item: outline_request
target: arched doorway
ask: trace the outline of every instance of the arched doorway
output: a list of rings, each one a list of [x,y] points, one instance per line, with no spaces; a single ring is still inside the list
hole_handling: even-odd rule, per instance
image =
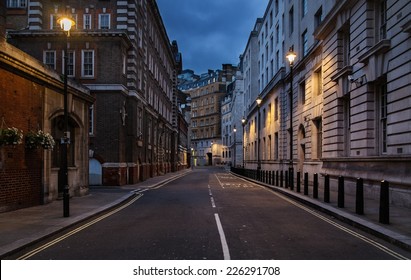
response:
[[[59,168],[58,175],[58,191],[59,195],[62,195],[64,186],[63,179],[64,175],[63,170],[61,167],[62,155],[62,140],[65,136],[65,131],[64,116],[60,115],[51,120],[52,128],[52,135],[55,140],[55,146],[52,152],[52,168]],[[76,161],[79,157],[78,150],[76,154],[76,145],[78,145],[77,140],[78,135],[79,131],[79,125],[74,119],[69,116],[68,119],[68,125],[69,141],[67,145],[67,164],[68,168],[76,166]]]
[[[102,166],[100,162],[96,159],[92,158],[90,159],[89,160],[89,185],[102,185]]]

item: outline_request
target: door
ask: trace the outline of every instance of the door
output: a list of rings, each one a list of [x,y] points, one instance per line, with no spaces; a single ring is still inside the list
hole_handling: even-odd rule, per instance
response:
[[[102,167],[101,163],[97,160],[93,158],[89,160],[89,185],[102,185]]]

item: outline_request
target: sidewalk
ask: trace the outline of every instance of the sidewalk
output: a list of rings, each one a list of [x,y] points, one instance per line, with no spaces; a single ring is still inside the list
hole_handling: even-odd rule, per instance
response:
[[[82,197],[74,197],[70,199],[70,217],[63,218],[63,202],[59,200],[46,205],[37,206],[4,213],[0,213],[0,255],[2,259],[22,248],[63,230],[74,224],[79,223],[91,217],[116,206],[130,199],[140,192],[159,186],[169,181],[184,175],[192,170],[191,169],[152,178],[135,185],[128,185],[121,187],[91,187],[89,195]],[[378,201],[367,199],[365,203],[364,215],[355,215],[355,197],[345,194],[345,208],[337,208],[335,194],[331,193],[331,203],[324,203],[321,195],[323,190],[319,189],[319,199],[312,199],[312,192],[307,196],[288,189],[271,186],[254,181],[259,184],[272,188],[283,194],[364,230],[410,251],[411,251],[411,209],[391,206],[390,211],[390,224],[386,225],[378,223]]]

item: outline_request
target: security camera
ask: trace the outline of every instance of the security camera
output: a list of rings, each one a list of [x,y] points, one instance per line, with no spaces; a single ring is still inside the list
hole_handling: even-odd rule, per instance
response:
[[[354,81],[354,79],[352,75],[348,75],[348,78],[349,82],[353,83]]]

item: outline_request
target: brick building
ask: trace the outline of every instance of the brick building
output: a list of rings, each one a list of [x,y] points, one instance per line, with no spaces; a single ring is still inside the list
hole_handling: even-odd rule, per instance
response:
[[[14,145],[0,144],[0,212],[8,211],[50,202],[58,197],[63,192],[59,188],[59,182],[60,161],[58,140],[62,132],[61,126],[63,111],[63,96],[64,86],[60,75],[46,67],[30,56],[6,42],[4,24],[5,7],[1,3],[0,42],[0,98],[1,102],[0,111],[1,125],[0,129],[16,128],[23,133],[22,143]],[[76,83],[68,82],[69,116],[69,127],[72,134],[72,141],[69,148],[69,176],[70,195],[85,195],[88,191],[88,158],[83,156],[88,152],[88,109],[94,100],[90,95],[88,89]],[[53,150],[48,149],[28,147],[24,144],[30,131],[35,133],[39,130],[50,133],[56,141],[56,145]]]
[[[176,170],[177,164],[177,139],[178,131],[176,101],[176,74],[181,65],[176,62],[178,55],[178,47],[175,42],[171,46],[156,3],[152,0],[120,1],[95,1],[52,1],[32,2],[24,7],[8,9],[7,21],[9,42],[58,71],[62,71],[62,63],[65,45],[64,37],[56,20],[63,15],[71,17],[76,23],[70,34],[67,45],[69,61],[68,65],[69,77],[87,87],[97,100],[90,108],[90,184],[121,185],[135,183],[149,177]],[[21,22],[28,22],[28,27],[22,30],[18,28]]]

